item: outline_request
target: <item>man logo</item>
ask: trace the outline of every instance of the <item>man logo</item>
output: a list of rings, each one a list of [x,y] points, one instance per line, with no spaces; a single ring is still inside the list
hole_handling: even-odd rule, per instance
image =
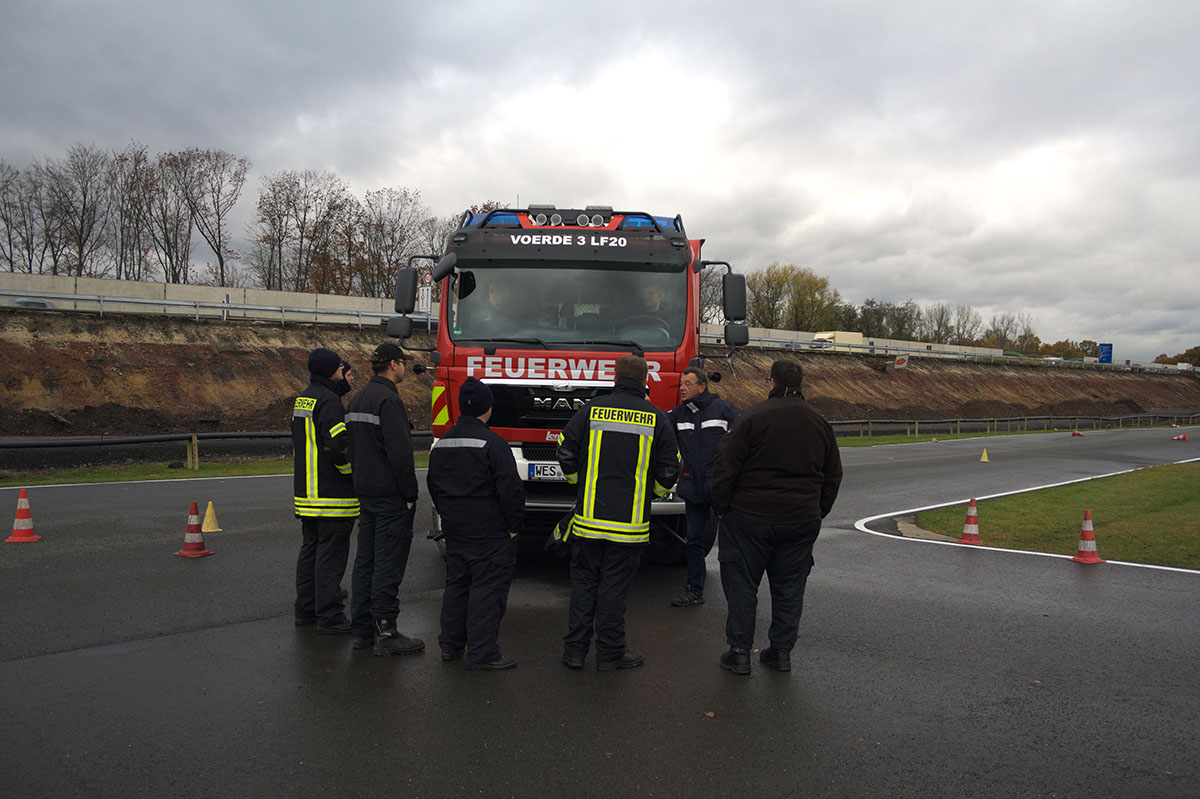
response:
[[[576,410],[586,405],[585,400],[578,398],[571,399],[571,398],[540,397],[534,396],[533,401],[534,408],[546,410]]]

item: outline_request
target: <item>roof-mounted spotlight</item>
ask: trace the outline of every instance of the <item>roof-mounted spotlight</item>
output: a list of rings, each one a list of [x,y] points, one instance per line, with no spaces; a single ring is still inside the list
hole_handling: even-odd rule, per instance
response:
[[[576,223],[582,227],[586,227],[590,224],[588,215],[585,213],[581,213],[577,216]]]
[[[553,226],[558,226],[562,224],[563,220],[562,216],[558,213],[553,213],[550,218],[550,224]]]
[[[534,218],[535,224],[539,226],[545,226],[548,220],[547,214],[542,213],[538,213]]]
[[[598,227],[604,225],[604,218],[601,214],[597,213],[591,217],[591,224]]]

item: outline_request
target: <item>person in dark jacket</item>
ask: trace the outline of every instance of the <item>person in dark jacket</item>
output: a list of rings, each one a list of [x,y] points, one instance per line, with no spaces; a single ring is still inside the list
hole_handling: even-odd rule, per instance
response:
[[[687,541],[684,552],[687,569],[687,582],[682,592],[670,601],[673,606],[682,607],[703,604],[706,575],[705,558],[705,545],[711,513],[710,490],[712,471],[718,444],[739,412],[733,405],[708,391],[708,376],[699,368],[688,366],[681,375],[680,384],[681,402],[667,414],[673,423],[682,463],[682,470],[676,489],[678,496],[684,500],[687,531]]]
[[[502,655],[497,639],[516,563],[516,537],[523,523],[524,493],[510,445],[487,427],[494,398],[489,388],[475,377],[468,377],[459,389],[459,420],[431,448],[426,484],[440,518],[445,541],[446,571],[439,640],[443,660],[455,660],[465,653],[468,670],[501,670],[516,667],[517,660]]]
[[[842,473],[839,449],[831,426],[801,395],[801,364],[790,360],[774,361],[770,373],[771,388],[767,399],[744,412],[719,444],[711,489],[712,506],[720,519],[719,554],[721,580],[728,606],[726,634],[730,650],[720,657],[720,666],[736,674],[750,674],[749,653],[753,645],[758,588],[765,570],[770,584],[771,604],[770,646],[761,650],[759,661],[779,671],[791,670],[790,653],[796,642],[807,578],[813,565],[812,551],[823,518],[829,514],[838,494]]]
[[[652,498],[664,496],[675,483],[679,472],[679,458],[673,429],[666,415],[646,400],[647,361],[634,355],[623,355],[616,362],[614,391],[577,410],[561,433],[557,457],[567,482],[578,486],[575,512],[570,524],[571,558],[570,564],[571,592],[568,633],[564,638],[563,663],[571,668],[582,668],[594,633],[596,640],[596,667],[602,671],[642,666],[645,656],[626,647],[624,618],[627,596],[649,536]]]
[[[317,348],[308,357],[310,384],[294,403],[291,425],[294,460],[294,510],[302,525],[302,544],[297,562],[295,620],[297,626],[315,623],[320,634],[345,634],[350,632],[350,622],[345,616],[340,583],[347,565],[350,536],[359,508],[352,479],[342,401],[343,368],[341,359],[329,349]]]
[[[403,578],[412,542],[415,511],[419,490],[414,467],[410,422],[396,386],[406,373],[405,361],[413,359],[394,343],[386,342],[378,346],[371,355],[372,379],[352,397],[346,418],[355,489],[361,504],[357,550],[352,579],[352,646],[357,649],[373,646],[374,656],[420,653],[424,648],[424,641],[401,634],[396,626],[399,609],[397,591]]]

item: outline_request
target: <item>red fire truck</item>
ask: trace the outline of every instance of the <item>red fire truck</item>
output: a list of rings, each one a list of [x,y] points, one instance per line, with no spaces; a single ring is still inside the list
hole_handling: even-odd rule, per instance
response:
[[[545,535],[572,507],[576,489],[564,480],[555,456],[559,431],[579,408],[612,389],[616,359],[631,352],[647,359],[649,400],[664,412],[678,404],[680,372],[689,365],[699,365],[700,273],[705,267],[723,266],[723,310],[727,321],[745,317],[745,281],[727,263],[700,260],[701,240],[689,239],[679,216],[672,218],[595,206],[564,211],[548,205],[465,214],[432,272],[432,280],[440,285],[441,299],[437,317],[437,344],[430,357],[436,366],[431,398],[433,437],[441,436],[457,418],[457,389],[468,375],[488,383],[495,398],[489,426],[511,444],[526,495],[525,533]],[[685,528],[682,502],[672,494],[654,503],[649,559],[672,562],[680,557]],[[396,311],[404,316],[389,319],[388,334],[403,338],[409,334],[418,275],[410,265],[397,280]],[[744,325],[726,324],[725,339],[730,348],[747,343],[748,332]]]

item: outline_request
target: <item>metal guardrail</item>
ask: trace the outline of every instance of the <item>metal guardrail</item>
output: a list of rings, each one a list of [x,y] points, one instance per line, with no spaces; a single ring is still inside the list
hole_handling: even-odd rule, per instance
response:
[[[285,326],[291,314],[291,321],[302,321],[316,317],[348,317],[362,330],[364,319],[381,325],[397,314],[350,309],[311,308],[294,306],[257,305],[197,300],[178,300],[55,293],[51,292],[19,291],[0,289],[0,297],[28,298],[63,303],[93,303],[97,305],[99,316],[104,317],[104,304],[137,305],[167,308],[187,309],[197,322],[201,320],[203,311],[209,311],[203,318],[216,318],[219,314],[222,321],[227,321],[231,314],[257,313],[263,315],[256,318],[279,319],[281,326]],[[430,329],[433,319],[428,315],[419,313],[409,314],[414,320],[414,327]],[[86,309],[55,307],[46,310],[86,312]]]
[[[221,320],[228,320],[231,314],[261,313],[263,318],[278,318],[282,327],[288,320],[289,313],[295,322],[318,317],[350,317],[361,331],[364,318],[380,325],[395,314],[372,311],[240,304],[197,300],[176,300],[70,294],[0,289],[0,297],[29,298],[72,303],[81,302],[97,304],[99,315],[104,316],[104,303],[186,309],[192,312],[196,321],[201,320],[201,311],[210,311],[214,319],[219,311]],[[888,356],[902,354],[917,357],[966,361],[980,363],[1000,363],[1109,371],[1137,371],[1167,374],[1175,374],[1179,371],[1163,365],[1141,364],[1130,365],[1104,364],[1063,360],[1049,361],[1045,359],[948,351],[931,351],[923,348],[841,343],[826,341],[801,341],[764,336],[750,338],[750,342],[764,349],[784,349],[814,353],[856,353]],[[430,330],[436,320],[429,315],[418,312],[409,315],[414,321],[414,326]],[[722,343],[722,337],[716,334],[700,333],[700,343]],[[47,310],[76,311],[81,309],[56,307]]]
[[[180,441],[189,442],[194,438],[200,440],[269,439],[285,439],[291,437],[291,431],[259,431],[255,432],[211,432],[192,434],[165,434],[146,436],[104,436],[92,438],[24,439],[0,440],[0,450],[9,449],[21,449],[131,445]],[[410,436],[415,439],[432,438],[432,431],[413,431]]]
[[[1012,364],[1030,366],[1124,372],[1146,372],[1162,374],[1176,374],[1182,371],[1161,364],[1108,364],[1063,360],[1052,361],[1042,358],[1036,358],[1000,355],[986,355],[975,353],[943,350],[931,351],[926,349],[885,345],[863,345],[822,341],[808,341],[750,336],[750,342],[762,349],[786,349],[792,352],[859,354],[884,356],[905,355],[916,357],[984,363]],[[700,337],[701,343],[722,344],[722,335],[702,333]]]
[[[834,429],[859,427],[859,436],[868,437],[893,434],[875,429],[905,426],[906,434],[919,435],[923,426],[927,432],[938,426],[949,427],[954,432],[962,432],[962,427],[983,426],[987,432],[1001,432],[1001,424],[1006,432],[1033,430],[1049,430],[1060,421],[1068,429],[1135,428],[1170,424],[1194,426],[1200,418],[1200,412],[1192,413],[1173,413],[1137,414],[1111,417],[1091,416],[1054,416],[961,418],[934,420],[829,420]],[[285,439],[292,435],[287,431],[260,431],[256,432],[212,432],[192,434],[164,434],[152,436],[0,440],[0,450],[142,444],[198,440],[264,439]],[[432,431],[412,431],[411,438],[421,440],[432,439]],[[1042,428],[1028,426],[1030,422],[1042,422]]]

